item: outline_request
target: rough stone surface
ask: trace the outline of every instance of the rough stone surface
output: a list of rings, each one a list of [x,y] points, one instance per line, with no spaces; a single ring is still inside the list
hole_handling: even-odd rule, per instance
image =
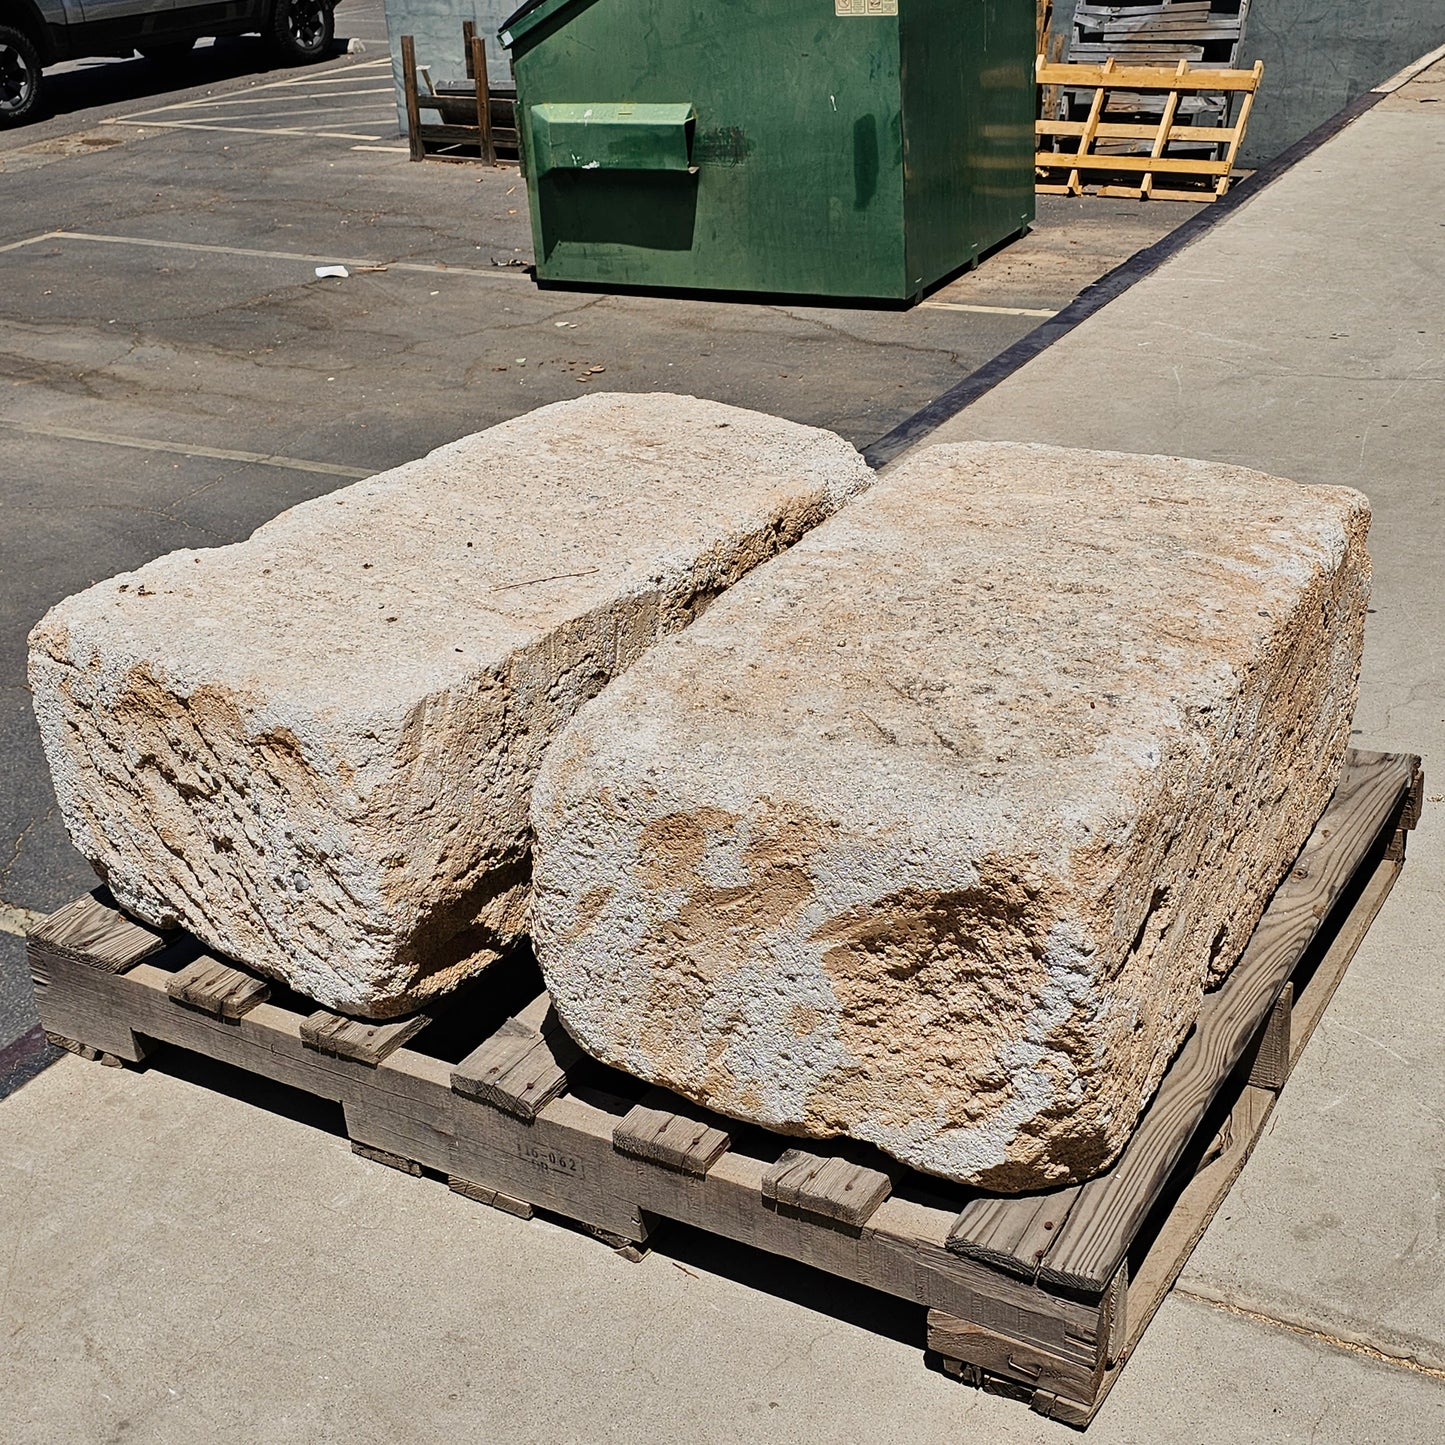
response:
[[[1228,971],[1330,795],[1342,764],[1355,698],[1369,575],[1366,500],[1354,490],[1297,486],[1242,469],[1183,460],[999,444],[930,448],[783,556],[760,569],[580,712],[551,749],[534,792],[534,937],[555,1005],[570,1031],[594,1055],[739,1118],[798,1135],[866,1139],[914,1167],[992,1189],[1026,1190],[1092,1175],[1115,1157],[1197,1013],[1204,988]]]
[[[69,834],[127,910],[158,926],[182,925],[225,954],[282,979],[329,1007],[379,1018],[404,1012],[476,971],[524,930],[529,895],[528,796],[544,748],[578,705],[750,568],[792,542],[872,479],[855,450],[831,434],[690,397],[601,395],[553,406],[442,448],[424,459],[289,510],[234,547],[174,553],[64,601],[31,634],[30,678],[43,740]]]

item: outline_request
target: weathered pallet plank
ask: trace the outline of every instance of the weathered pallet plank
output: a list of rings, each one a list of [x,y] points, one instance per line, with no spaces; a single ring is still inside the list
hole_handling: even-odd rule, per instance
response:
[[[891,1172],[869,1167],[837,1154],[821,1155],[795,1148],[787,1151],[765,1171],[761,1183],[762,1196],[777,1206],[798,1211],[849,1226],[862,1226],[892,1191],[895,1176],[903,1170]]]
[[[730,1134],[717,1126],[703,1111],[664,1090],[649,1090],[616,1126],[613,1133],[614,1147],[623,1153],[692,1175],[702,1177],[731,1145]]]
[[[254,975],[203,955],[176,973],[167,984],[168,995],[178,1003],[221,1018],[238,1018],[270,996],[270,985]]]
[[[983,1195],[963,1206],[950,1231],[949,1247],[956,1252],[1011,1271],[1032,1277],[1052,1243],[1057,1229],[1068,1216],[1081,1186],[1075,1185],[1032,1196],[1018,1198]]]
[[[572,1072],[585,1063],[583,1054],[561,1027],[544,991],[526,1008],[502,1024],[498,1031],[472,1051],[451,1073],[451,1086],[458,1094],[530,1120],[568,1088]]]
[[[453,1193],[520,1218],[530,1220],[536,1215],[533,1206],[528,1202],[516,1199],[451,1174],[448,1178],[449,1188]]]
[[[1282,1088],[1290,1068],[1291,1049],[1290,1045],[1291,1019],[1294,1003],[1294,985],[1287,981],[1258,1037],[1249,1066],[1248,1081],[1251,1086],[1266,1088],[1277,1092]]]
[[[374,1022],[352,1018],[319,1009],[308,1017],[301,1027],[301,1038],[307,1046],[320,1052],[377,1066],[395,1050],[415,1038],[433,1022],[433,1014],[424,1011],[397,1020]]]
[[[90,967],[112,972],[122,972],[165,947],[168,936],[119,913],[105,889],[97,889],[64,906],[44,919],[29,935],[31,943],[51,954],[84,962]]]

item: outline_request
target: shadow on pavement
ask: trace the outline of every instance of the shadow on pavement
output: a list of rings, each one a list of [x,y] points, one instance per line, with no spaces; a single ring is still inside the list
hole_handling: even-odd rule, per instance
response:
[[[2,133],[18,139],[37,124],[98,107],[155,98],[163,101],[201,86],[251,75],[301,73],[310,68],[277,66],[260,35],[222,38],[200,46],[178,62],[157,64],[136,55],[128,59],[85,59],[69,67],[46,71],[41,109],[29,126]],[[348,40],[339,36],[328,60],[347,54]]]
[[[923,1307],[824,1273],[818,1269],[670,1220],[659,1221],[651,1239],[652,1253],[688,1273],[703,1271],[783,1299],[852,1326],[915,1347],[921,1347],[925,1328]],[[159,1047],[141,1068],[174,1077],[343,1140],[348,1137],[342,1107],[337,1103],[174,1046]],[[41,1046],[50,1056],[32,1070],[36,1072],[62,1053],[45,1044],[41,1034]],[[543,1211],[545,1227],[566,1227],[567,1221]],[[429,1181],[439,1178],[428,1169]]]

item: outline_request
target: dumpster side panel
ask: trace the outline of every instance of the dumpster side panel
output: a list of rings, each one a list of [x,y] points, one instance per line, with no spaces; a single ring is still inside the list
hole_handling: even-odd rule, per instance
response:
[[[692,171],[640,170],[598,164],[528,176],[539,279],[547,281],[902,299],[909,294],[905,264],[898,30],[896,15],[839,16],[834,0],[596,0],[567,7],[515,40],[513,56],[526,148],[532,141],[533,105],[691,105],[697,114],[690,140]]]
[[[1029,224],[1034,217],[1035,11],[1033,0],[902,0],[901,53],[910,296],[916,294]]]

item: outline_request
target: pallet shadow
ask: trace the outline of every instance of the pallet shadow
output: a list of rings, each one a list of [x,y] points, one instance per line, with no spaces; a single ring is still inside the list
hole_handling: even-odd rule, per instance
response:
[[[160,1073],[344,1140],[348,1139],[342,1104],[174,1045],[162,1044],[148,1057],[143,1067],[148,1072]]]
[[[915,1348],[921,1348],[926,1334],[926,1307],[841,1278],[792,1259],[709,1234],[693,1226],[669,1221],[651,1239],[652,1253],[680,1267],[701,1270],[869,1332]]]

